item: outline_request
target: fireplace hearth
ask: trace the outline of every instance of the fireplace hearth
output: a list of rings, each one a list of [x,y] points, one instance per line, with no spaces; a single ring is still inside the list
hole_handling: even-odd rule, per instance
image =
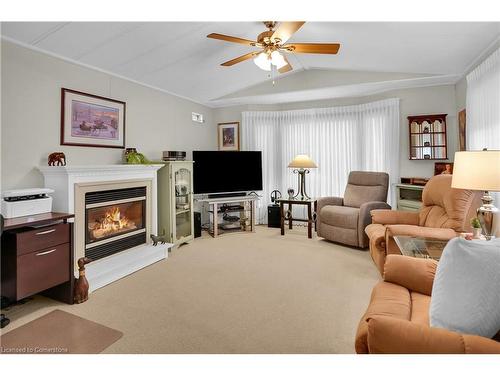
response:
[[[136,187],[119,189],[89,192],[85,194],[85,220],[86,224],[85,247],[85,256],[93,260],[97,260],[130,248],[146,243],[146,187]]]

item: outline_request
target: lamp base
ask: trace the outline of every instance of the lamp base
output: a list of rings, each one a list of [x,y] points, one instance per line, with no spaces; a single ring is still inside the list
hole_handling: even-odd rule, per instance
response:
[[[483,205],[477,209],[477,216],[480,222],[483,233],[485,236],[486,240],[490,240],[495,237],[497,231],[499,216],[499,209],[494,206],[492,197],[487,190],[485,191],[483,197],[481,198]]]
[[[293,198],[297,198],[300,194],[300,200],[306,200],[311,198],[306,194],[305,181],[305,175],[310,172],[309,170],[305,169],[297,169],[293,170],[293,173],[298,173],[298,183],[299,187],[297,193]]]

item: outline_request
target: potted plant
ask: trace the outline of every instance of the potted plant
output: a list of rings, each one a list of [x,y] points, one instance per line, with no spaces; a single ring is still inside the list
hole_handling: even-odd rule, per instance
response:
[[[473,229],[473,237],[474,239],[478,239],[481,237],[481,233],[482,231],[480,222],[478,218],[476,217],[475,217],[471,219],[471,222],[470,222]]]

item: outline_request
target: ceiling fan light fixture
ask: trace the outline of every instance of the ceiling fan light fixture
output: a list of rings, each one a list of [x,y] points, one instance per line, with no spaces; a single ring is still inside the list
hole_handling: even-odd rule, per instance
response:
[[[260,52],[254,60],[254,63],[261,69],[266,71],[270,71],[271,69],[271,61],[269,58],[268,54],[264,52],[261,53]]]
[[[276,65],[276,69],[280,69],[288,64],[283,56],[280,52],[275,50],[271,54],[271,65],[272,63],[275,67]]]

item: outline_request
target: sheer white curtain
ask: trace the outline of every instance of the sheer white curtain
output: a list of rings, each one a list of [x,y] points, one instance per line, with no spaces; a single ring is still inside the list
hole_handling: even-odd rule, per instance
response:
[[[305,110],[242,112],[242,145],[244,150],[257,150],[263,153],[263,197],[258,214],[259,222],[266,222],[267,206],[270,202],[270,193],[276,188],[286,195],[286,190],[291,187],[297,190],[297,175],[286,167],[296,154],[308,154],[317,164],[319,169],[313,169],[306,177],[307,192],[311,197],[332,196],[343,196],[349,172],[353,170],[384,171],[389,173],[391,183],[399,181],[399,99],[389,99],[381,101],[359,105]],[[389,193],[389,199],[393,196]]]
[[[467,150],[481,150],[485,147],[494,150],[500,150],[500,47],[482,63],[466,76],[467,84],[466,113],[467,117],[466,134]],[[498,207],[500,198],[500,193],[492,193]],[[491,166],[499,168],[500,166]]]
[[[498,49],[475,69],[467,75],[467,90],[466,107],[467,121],[466,132],[467,150],[480,150],[486,147],[490,149],[500,150],[500,49]]]

